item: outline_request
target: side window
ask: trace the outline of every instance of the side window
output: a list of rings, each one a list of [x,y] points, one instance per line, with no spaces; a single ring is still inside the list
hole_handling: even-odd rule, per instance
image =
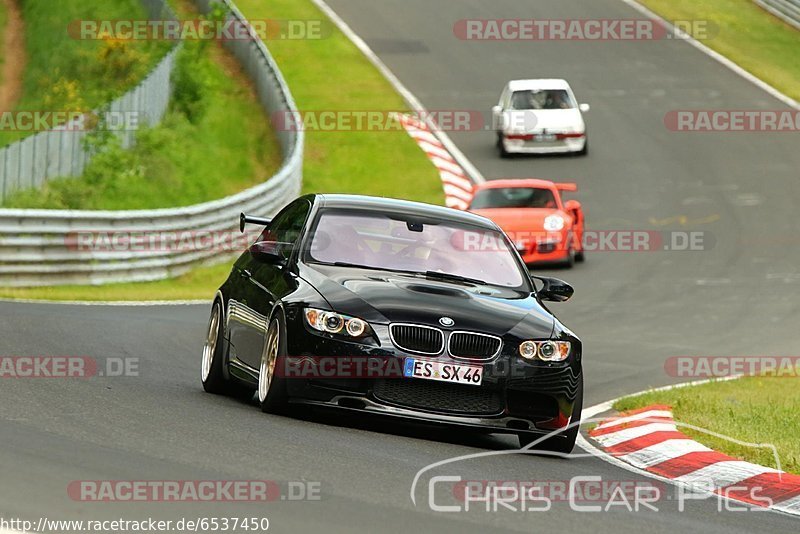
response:
[[[305,222],[309,214],[311,206],[307,199],[299,199],[294,202],[282,210],[265,229],[259,238],[259,241],[273,241],[286,244],[281,248],[283,253],[287,258],[291,253],[300,235]]]

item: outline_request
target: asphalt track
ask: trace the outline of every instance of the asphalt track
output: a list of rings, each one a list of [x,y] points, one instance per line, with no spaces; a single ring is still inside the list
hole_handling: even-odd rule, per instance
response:
[[[497,158],[490,132],[455,133],[450,136],[487,178],[532,176],[576,181],[593,229],[704,230],[716,236],[713,250],[689,252],[592,253],[585,264],[559,274],[577,286],[572,302],[553,306],[557,314],[585,340],[586,404],[677,380],[664,372],[664,359],[676,355],[795,355],[794,334],[800,319],[798,221],[794,214],[800,165],[797,134],[693,134],[669,132],[662,123],[665,112],[675,109],[779,109],[782,104],[683,42],[593,43],[466,43],[452,36],[453,21],[464,18],[632,18],[640,15],[619,0],[551,1],[333,0],[330,5],[360,34],[428,109],[488,109],[506,80],[517,77],[566,77],[582,101],[590,102],[591,154],[585,158]],[[98,358],[139,358],[139,376],[80,379],[5,379],[0,386],[0,517],[68,519],[219,517],[268,517],[275,532],[455,532],[585,530],[628,532],[797,532],[797,520],[774,513],[718,512],[716,501],[690,503],[682,514],[672,500],[659,503],[660,512],[577,513],[562,503],[547,513],[494,512],[438,513],[430,510],[423,487],[414,506],[408,496],[414,473],[428,464],[460,455],[513,448],[513,440],[307,414],[292,418],[262,415],[254,404],[204,394],[199,383],[199,357],[208,311],[207,307],[105,307],[4,303],[0,307],[3,355],[86,355]],[[321,501],[259,504],[87,503],[70,500],[66,488],[71,480],[260,479],[320,482]],[[607,480],[636,480],[637,476],[590,457],[567,460],[505,454],[470,460],[436,473],[481,480],[566,480],[574,476],[598,475]]]

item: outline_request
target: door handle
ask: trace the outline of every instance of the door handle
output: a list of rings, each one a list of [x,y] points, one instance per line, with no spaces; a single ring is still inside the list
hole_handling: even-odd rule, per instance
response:
[[[247,269],[243,269],[240,273],[242,277],[248,278],[252,277],[252,273]]]

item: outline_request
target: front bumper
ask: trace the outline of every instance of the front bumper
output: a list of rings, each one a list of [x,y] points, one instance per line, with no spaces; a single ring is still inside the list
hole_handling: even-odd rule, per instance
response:
[[[574,339],[572,355],[564,362],[527,362],[512,354],[519,345],[506,341],[499,356],[485,363],[457,361],[445,354],[435,357],[424,357],[405,353],[394,347],[388,337],[388,328],[373,324],[379,346],[363,345],[320,336],[295,323],[288,335],[290,353],[313,369],[313,362],[329,359],[340,361],[360,359],[361,369],[370,369],[369,361],[377,362],[373,369],[387,369],[385,363],[391,359],[397,360],[394,370],[403,369],[402,361],[408,357],[456,364],[483,366],[483,383],[479,386],[457,384],[414,378],[403,378],[401,373],[377,376],[367,373],[349,375],[313,372],[285,379],[290,402],[441,425],[464,427],[490,433],[539,434],[543,435],[565,428],[570,422],[574,410],[581,373],[580,341]]]
[[[543,240],[527,240],[516,244],[516,248],[526,265],[549,263],[562,263],[568,261],[570,252],[569,247],[572,237],[571,231],[566,230],[559,233],[555,233],[551,234],[549,239]]]
[[[501,142],[506,153],[527,154],[548,154],[571,153],[581,152],[585,148],[587,140],[586,136],[578,138],[569,138],[545,142],[540,142],[531,140],[513,139],[507,139],[506,136],[502,136]]]

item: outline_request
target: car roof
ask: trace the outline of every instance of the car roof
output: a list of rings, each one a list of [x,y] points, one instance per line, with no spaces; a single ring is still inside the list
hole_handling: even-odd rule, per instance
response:
[[[554,189],[555,185],[554,182],[541,179],[530,178],[528,179],[507,179],[491,180],[479,185],[477,189],[512,188],[539,188]]]
[[[468,212],[440,206],[418,202],[382,197],[341,194],[316,194],[315,197],[320,208],[334,208],[378,211],[384,213],[393,213],[443,219],[461,223],[481,226],[486,228],[497,229],[496,223],[487,218]]]
[[[567,81],[563,79],[523,79],[521,80],[513,80],[508,82],[508,86],[511,91],[533,90],[552,89],[571,89]]]

